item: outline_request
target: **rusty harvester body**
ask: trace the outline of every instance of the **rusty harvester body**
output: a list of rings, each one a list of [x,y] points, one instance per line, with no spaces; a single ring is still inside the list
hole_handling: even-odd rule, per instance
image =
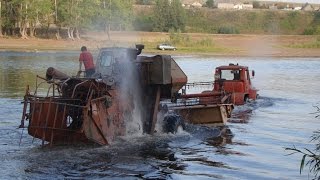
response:
[[[154,134],[157,119],[157,115],[160,110],[166,110],[173,111],[188,123],[203,124],[224,124],[231,113],[232,108],[232,104],[226,103],[229,95],[219,92],[206,92],[198,94],[186,94],[185,91],[179,93],[182,88],[187,85],[187,77],[171,56],[159,55],[148,57],[139,55],[144,46],[139,44],[136,48],[101,48],[96,63],[96,73],[93,78],[87,78],[71,77],[53,68],[48,68],[45,79],[37,75],[37,79],[43,80],[43,82],[38,83],[34,93],[27,88],[26,94],[24,98],[24,107],[20,127],[27,127],[30,135],[36,138],[41,139],[43,143],[48,142],[51,144],[72,143],[84,142],[85,143],[93,142],[102,145],[110,144],[116,137],[125,135],[127,122],[133,119],[133,110],[137,108],[141,109],[141,116],[143,132],[149,134]],[[38,91],[39,86],[45,83],[49,85],[48,90],[45,94],[40,95]],[[169,104],[163,105],[162,101],[169,101]],[[168,123],[166,120],[162,123]]]

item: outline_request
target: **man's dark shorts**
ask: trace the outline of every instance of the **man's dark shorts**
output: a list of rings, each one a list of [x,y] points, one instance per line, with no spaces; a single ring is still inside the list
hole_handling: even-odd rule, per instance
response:
[[[93,77],[91,76],[95,73],[95,69],[90,69],[85,71],[86,73],[86,77]]]

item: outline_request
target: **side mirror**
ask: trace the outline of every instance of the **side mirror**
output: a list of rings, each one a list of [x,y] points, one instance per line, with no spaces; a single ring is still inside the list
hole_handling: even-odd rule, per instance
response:
[[[255,71],[253,69],[252,71],[252,77],[256,76],[255,75]]]

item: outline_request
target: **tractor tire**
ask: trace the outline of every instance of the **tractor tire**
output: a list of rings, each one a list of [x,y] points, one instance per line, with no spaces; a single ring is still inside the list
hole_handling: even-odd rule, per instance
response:
[[[250,96],[246,95],[244,97],[244,104],[248,103],[249,101],[249,97]]]
[[[164,117],[163,128],[163,132],[168,133],[176,134],[177,133],[179,129],[181,129],[185,130],[185,124],[181,116],[180,116],[176,114],[170,114]]]

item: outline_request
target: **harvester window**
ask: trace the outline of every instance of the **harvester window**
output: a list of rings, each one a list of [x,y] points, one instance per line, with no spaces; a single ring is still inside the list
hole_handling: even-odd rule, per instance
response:
[[[111,66],[112,62],[112,56],[109,54],[102,54],[101,58],[100,63],[101,66],[106,67]]]

